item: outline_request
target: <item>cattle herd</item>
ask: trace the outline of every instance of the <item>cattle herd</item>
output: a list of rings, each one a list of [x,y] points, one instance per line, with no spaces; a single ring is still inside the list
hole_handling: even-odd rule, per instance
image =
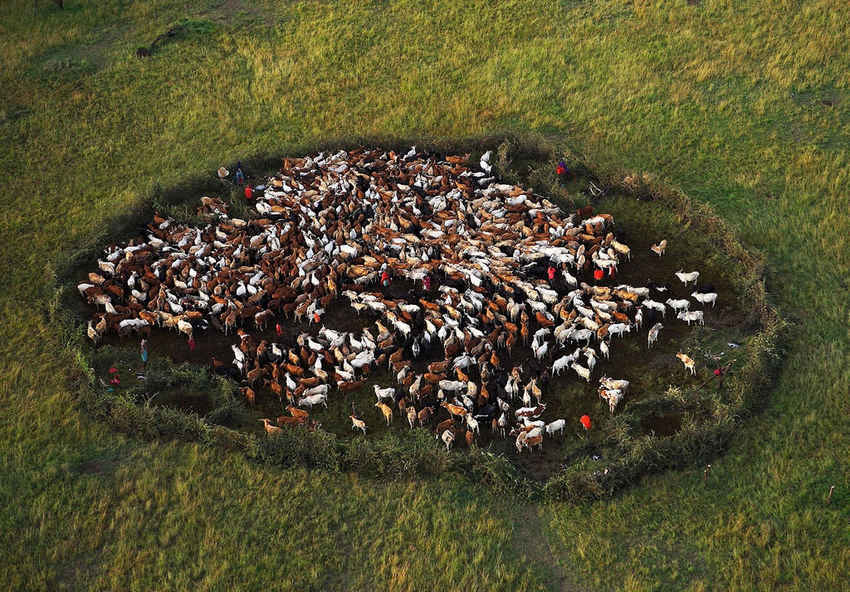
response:
[[[647,347],[658,339],[669,307],[683,323],[704,322],[702,310],[690,311],[690,300],[665,299],[663,286],[616,285],[611,276],[631,257],[630,247],[616,239],[613,217],[587,208],[567,214],[544,197],[492,177],[489,151],[473,164],[468,155],[440,158],[411,149],[407,154],[362,149],[284,160],[280,171],[255,188],[252,201],[257,215],[247,220],[230,217],[223,201],[203,196],[199,212],[206,224],[189,225],[155,215],[143,239],[108,247],[78,293],[97,308],[88,324],[88,336],[97,343],[106,333],[147,333],[151,327],[171,328],[191,339],[200,331],[216,330],[233,337],[233,363],[213,360],[214,367],[241,380],[241,391],[251,404],[257,391],[273,393],[290,414],[262,420],[268,433],[311,422],[309,409],[327,405],[328,399],[367,387],[367,377],[389,370],[391,385],[373,384],[376,411],[351,409],[351,428],[366,434],[370,421],[392,422],[395,411],[412,426],[436,426],[436,435],[449,449],[458,438],[472,444],[483,426],[497,437],[515,437],[517,452],[542,446],[544,435],[563,434],[567,419],[542,420],[546,410],[545,391],[551,377],[567,371],[590,383],[599,360],[608,358],[616,340],[648,326]],[[325,310],[341,305],[371,321],[363,330],[346,332],[324,326]],[[600,376],[598,392],[613,413],[628,392],[629,381]],[[717,295],[704,287],[691,295],[701,305],[714,304]],[[699,271],[676,273],[683,284],[698,283]],[[662,257],[667,240],[655,244],[651,251]],[[694,361],[680,352],[679,358],[692,373]],[[277,338],[261,338],[274,326]],[[298,328],[288,338],[281,327]]]

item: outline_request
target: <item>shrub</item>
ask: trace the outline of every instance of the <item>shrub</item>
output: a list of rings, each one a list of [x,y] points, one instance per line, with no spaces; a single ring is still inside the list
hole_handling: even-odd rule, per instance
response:
[[[427,430],[416,429],[402,437],[389,432],[379,439],[353,438],[343,448],[343,467],[347,470],[354,470],[368,475],[387,479],[408,478],[415,476],[435,475],[445,471],[452,465],[447,454],[435,444],[434,439]]]
[[[312,430],[299,426],[291,428],[283,429],[280,433],[258,438],[253,450],[253,455],[257,460],[284,467],[301,465],[312,468],[319,468],[331,471],[338,471],[340,467],[340,456],[337,451],[336,438],[333,434],[319,430]]]
[[[459,457],[456,464],[473,482],[482,483],[493,489],[496,494],[515,494],[528,498],[532,497],[536,492],[536,486],[528,479],[519,473],[517,467],[501,454],[495,454],[483,449],[475,449]]]
[[[204,436],[203,442],[210,446],[220,447],[227,450],[234,451],[240,451],[251,456],[251,452],[257,451],[255,445],[257,438],[249,434],[220,426],[212,426],[206,432]]]
[[[210,424],[224,426],[234,425],[239,419],[244,418],[246,414],[246,410],[242,402],[234,398],[231,398],[211,411],[204,416],[205,421]]]

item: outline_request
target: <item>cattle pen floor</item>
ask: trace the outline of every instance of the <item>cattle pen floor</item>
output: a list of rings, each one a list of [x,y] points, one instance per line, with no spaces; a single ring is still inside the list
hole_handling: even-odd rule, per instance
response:
[[[589,384],[569,370],[551,380],[542,400],[548,405],[542,419],[549,422],[562,417],[567,423],[563,436],[544,437],[543,450],[517,452],[512,437],[501,439],[483,424],[475,445],[507,457],[530,479],[544,480],[572,462],[598,462],[621,452],[611,443],[612,423],[625,413],[633,417],[625,424],[631,438],[651,435],[664,438],[677,432],[684,421],[699,421],[703,410],[671,406],[665,394],[671,386],[684,392],[699,390],[704,394],[721,392],[723,380],[713,375],[713,370],[730,364],[741,351],[753,327],[730,280],[731,262],[717,250],[707,237],[692,234],[659,205],[613,194],[593,203],[597,211],[610,213],[615,217],[617,237],[631,246],[631,261],[624,262],[616,276],[596,283],[603,285],[644,285],[650,281],[668,286],[670,298],[687,298],[693,287],[685,288],[673,274],[678,270],[700,269],[700,284],[710,284],[719,295],[716,307],[705,307],[705,326],[689,326],[668,314],[658,343],[649,351],[646,344],[647,321],[639,332],[615,340],[610,360],[600,360]],[[378,438],[389,432],[402,434],[410,429],[406,419],[395,410],[392,425],[387,426],[375,403],[372,385],[389,386],[394,383],[389,373],[373,370],[362,388],[349,393],[333,393],[327,409],[315,407],[310,416],[338,438]],[[232,359],[230,347],[239,340],[212,330],[197,334],[195,350],[190,350],[183,335],[155,328],[148,339],[151,356],[167,359],[176,364],[187,362],[207,367],[213,356],[220,360]],[[153,394],[150,402],[206,416],[216,405],[208,393],[177,384]],[[264,430],[258,418],[287,415],[283,405],[272,392],[258,388],[256,402],[231,420],[229,427],[259,434]],[[365,312],[358,316],[341,297],[327,311],[321,322],[328,328],[354,332],[372,324],[378,316]],[[629,379],[632,387],[613,415],[597,393],[598,376]],[[317,325],[282,320],[282,335],[276,335],[273,325],[256,337],[288,344],[301,332],[318,333]],[[139,339],[107,335],[101,344],[137,350]],[[674,354],[687,351],[697,362],[697,375],[690,377]],[[367,436],[352,430],[349,416],[353,406],[368,425]],[[425,351],[412,364],[419,368],[443,356],[437,348]],[[410,282],[398,280],[387,289],[389,297],[416,289]],[[660,258],[648,249],[664,237],[669,241],[667,253]],[[511,361],[515,365],[532,355],[528,347],[515,349]],[[583,415],[590,415],[594,427],[587,433],[577,420]],[[427,428],[433,433],[434,424],[449,417],[445,409],[437,409],[436,420]],[[105,378],[109,360],[102,360],[96,372]],[[116,389],[142,388],[130,379]],[[463,450],[465,443],[456,441],[455,450]]]

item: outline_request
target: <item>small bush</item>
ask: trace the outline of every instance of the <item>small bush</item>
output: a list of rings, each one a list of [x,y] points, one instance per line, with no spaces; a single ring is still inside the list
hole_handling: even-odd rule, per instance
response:
[[[532,497],[536,492],[536,487],[532,482],[520,474],[516,466],[502,455],[493,453],[480,449],[474,449],[458,459],[457,465],[473,482],[482,483],[493,489],[495,493],[504,495],[515,494],[528,498]]]
[[[340,467],[340,456],[337,451],[336,438],[333,434],[319,430],[310,430],[305,427],[296,427],[289,429],[284,429],[278,434],[258,438],[253,453],[257,460],[284,467],[301,465],[312,468],[319,468],[331,471],[338,471]]]
[[[153,413],[153,409],[137,405],[132,401],[122,397],[113,397],[107,409],[109,423],[117,430],[126,434],[148,440],[154,439],[158,434],[158,428],[156,424],[156,419]]]
[[[250,456],[257,451],[257,438],[249,434],[219,426],[212,426],[205,434],[204,443],[211,446],[220,447],[232,451],[242,451]]]
[[[194,413],[188,413],[167,407],[155,407],[150,409],[152,410],[152,417],[157,423],[158,432],[161,437],[178,439],[188,441],[198,441],[203,439],[208,429],[208,425]]]
[[[386,479],[409,478],[415,476],[435,475],[443,472],[450,467],[449,455],[435,445],[434,438],[425,430],[416,429],[402,437],[389,432],[379,439],[353,438],[343,449],[343,467],[347,470],[353,470],[372,476]]]
[[[243,403],[235,398],[231,398],[208,413],[204,417],[205,421],[210,424],[224,426],[228,426],[233,425],[246,416],[246,410]]]

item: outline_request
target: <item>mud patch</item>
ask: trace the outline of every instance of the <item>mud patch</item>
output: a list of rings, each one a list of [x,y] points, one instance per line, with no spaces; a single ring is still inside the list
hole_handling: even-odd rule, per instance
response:
[[[662,415],[649,415],[641,419],[640,425],[644,432],[649,434],[653,434],[660,437],[669,436],[678,432],[682,425],[683,413],[679,412]]]
[[[74,472],[81,474],[90,474],[99,475],[111,473],[113,472],[118,464],[117,460],[113,459],[93,459],[78,464],[73,467]]]

